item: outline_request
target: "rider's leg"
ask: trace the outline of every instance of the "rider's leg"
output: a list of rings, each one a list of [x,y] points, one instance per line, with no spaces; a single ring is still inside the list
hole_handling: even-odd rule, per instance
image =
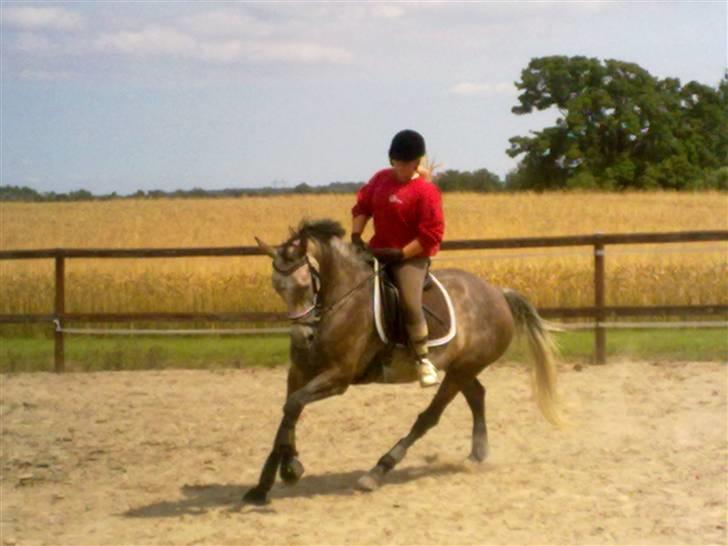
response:
[[[428,351],[427,344],[428,330],[422,306],[422,296],[424,281],[429,263],[428,258],[411,258],[393,267],[393,274],[400,292],[401,304],[405,319],[405,324],[417,363],[420,382],[423,387],[435,385],[439,382],[437,375],[437,370],[427,357]]]

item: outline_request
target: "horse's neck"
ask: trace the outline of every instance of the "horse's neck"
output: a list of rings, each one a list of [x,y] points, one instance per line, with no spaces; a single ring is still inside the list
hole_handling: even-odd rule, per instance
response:
[[[324,310],[312,354],[318,368],[337,367],[348,375],[350,382],[364,371],[360,367],[368,363],[362,356],[366,354],[369,338],[375,339],[372,315],[370,311],[371,289],[372,268],[348,248],[340,243],[332,247],[326,247],[320,255],[321,289],[321,300]]]
[[[371,268],[342,243],[337,243],[322,249],[320,260],[322,283],[321,292],[322,304],[331,305],[335,304],[343,298],[351,291],[356,289],[371,273]],[[367,288],[361,287],[365,292]]]

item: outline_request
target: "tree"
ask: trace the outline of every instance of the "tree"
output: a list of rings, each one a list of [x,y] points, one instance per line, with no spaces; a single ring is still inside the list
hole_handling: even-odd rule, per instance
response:
[[[662,187],[680,189],[694,187],[702,177],[704,171],[728,164],[728,78],[724,78],[717,90],[693,81],[682,87],[677,79],[658,80],[638,65],[615,60],[600,61],[594,58],[555,56],[533,59],[521,73],[519,105],[511,109],[515,114],[522,115],[555,107],[560,114],[555,125],[529,135],[510,138],[511,147],[507,152],[511,157],[523,156],[516,173],[512,173],[507,180],[508,189],[548,189],[572,187],[594,187],[610,189]]]
[[[304,194],[313,193],[315,189],[311,187],[311,186],[304,182],[297,184],[293,189],[293,193],[300,193]]]
[[[68,194],[66,198],[69,201],[77,201],[94,200],[95,198],[93,194],[87,190],[83,189],[73,191]]]
[[[31,188],[23,186],[14,186],[8,185],[6,186],[0,186],[0,201],[42,201],[43,197],[41,194]]]
[[[472,172],[466,171],[448,170],[436,177],[436,183],[443,192],[452,191],[487,192],[500,191],[503,187],[500,178],[484,168]]]

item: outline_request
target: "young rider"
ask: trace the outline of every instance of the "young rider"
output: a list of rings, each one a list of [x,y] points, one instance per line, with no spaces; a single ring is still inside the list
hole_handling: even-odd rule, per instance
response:
[[[407,331],[414,351],[421,387],[438,385],[437,369],[427,357],[428,351],[427,344],[428,330],[422,306],[423,286],[430,259],[438,250],[444,234],[444,219],[440,192],[425,170],[420,167],[420,163],[426,152],[424,137],[412,130],[402,130],[394,136],[389,150],[390,168],[380,170],[358,191],[356,204],[352,210],[352,243],[363,246],[361,235],[369,219],[373,217],[374,235],[369,242],[369,249],[380,262],[388,264],[398,287]]]

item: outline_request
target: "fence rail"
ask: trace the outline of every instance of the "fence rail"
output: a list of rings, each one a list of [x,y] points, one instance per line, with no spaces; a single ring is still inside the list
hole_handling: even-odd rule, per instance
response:
[[[592,246],[594,261],[594,305],[580,308],[543,308],[538,310],[545,318],[592,318],[595,322],[595,362],[602,365],[606,359],[606,318],[613,317],[679,315],[728,315],[728,304],[718,302],[708,305],[647,306],[606,306],[605,301],[605,246],[610,245],[689,243],[716,241],[728,241],[728,230],[712,230],[665,233],[596,234],[588,235],[445,241],[442,246],[442,251],[535,248],[577,246]],[[55,372],[63,372],[65,368],[63,323],[82,322],[108,323],[141,321],[150,322],[187,322],[194,321],[227,322],[279,322],[285,319],[285,314],[276,313],[66,313],[65,308],[65,260],[70,259],[126,259],[255,256],[263,255],[257,246],[244,247],[101,249],[74,249],[62,248],[31,250],[0,250],[0,260],[20,260],[51,259],[55,260],[55,287],[54,312],[46,314],[0,314],[0,324],[19,323],[50,323],[55,325]]]

